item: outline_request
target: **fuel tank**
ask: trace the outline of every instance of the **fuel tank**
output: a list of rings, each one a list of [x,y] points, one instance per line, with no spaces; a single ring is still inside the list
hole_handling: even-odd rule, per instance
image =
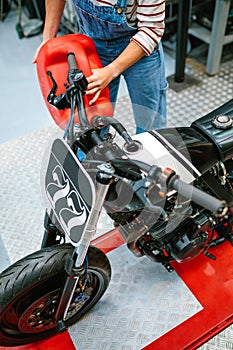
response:
[[[172,128],[159,130],[158,133],[160,135],[167,141],[167,143],[172,145],[178,152],[182,154],[185,158],[189,160],[198,171],[202,174],[209,170],[212,166],[216,164],[219,159],[218,153],[215,146],[213,142],[202,135],[199,131],[192,127],[182,127],[178,128]],[[168,144],[166,147],[170,147]]]
[[[136,159],[160,166],[162,169],[168,167],[174,170],[184,181],[191,182],[195,177],[199,177],[207,171],[219,161],[225,161],[233,157],[233,100],[230,101],[216,109],[210,113],[194,121],[190,127],[165,128],[163,129],[150,131],[136,135],[132,138],[137,141],[140,146],[136,152],[130,154],[130,158]]]
[[[232,158],[233,156],[233,100],[231,100],[208,114],[194,121],[191,125],[191,127],[182,127],[174,129],[164,129],[157,131],[160,134],[180,152],[191,161],[194,166],[203,174],[219,161],[223,162]],[[177,138],[177,133],[180,136]]]

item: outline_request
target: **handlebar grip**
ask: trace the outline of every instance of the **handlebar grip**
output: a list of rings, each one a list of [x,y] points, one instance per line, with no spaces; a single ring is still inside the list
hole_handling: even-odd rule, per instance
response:
[[[70,52],[69,54],[68,52],[68,56],[67,54],[69,69],[71,70],[78,69],[74,53]]]
[[[210,211],[216,215],[222,216],[226,214],[228,208],[227,207],[226,202],[220,200],[208,194],[189,184],[185,183],[181,180],[179,178],[175,178],[170,185],[170,188],[172,188],[185,197],[189,199],[189,198],[194,202],[199,205]]]

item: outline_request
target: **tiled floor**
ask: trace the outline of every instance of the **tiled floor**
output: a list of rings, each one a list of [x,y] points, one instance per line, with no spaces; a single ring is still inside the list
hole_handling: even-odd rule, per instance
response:
[[[59,131],[53,123],[42,99],[37,81],[35,66],[31,63],[33,55],[41,40],[40,36],[19,40],[15,28],[17,19],[16,14],[13,10],[0,25],[0,68],[1,86],[0,90],[1,114],[0,153],[0,218],[0,248],[1,252],[0,263],[0,269],[29,253],[39,249],[43,231],[44,204],[40,188],[40,180],[43,167],[43,158],[48,144]],[[167,93],[168,105],[168,126],[188,126],[191,122],[231,99],[233,95],[233,61],[229,60],[221,65],[220,73],[213,77],[206,76],[204,72],[205,68],[203,64],[196,60],[187,58],[186,75],[197,78],[200,82],[183,90],[178,93],[170,88]],[[204,350],[217,350],[232,349],[233,330],[230,326],[226,331],[217,336],[201,347]],[[125,125],[131,129],[132,121],[130,103],[123,83],[118,105],[118,118],[125,121]],[[166,57],[167,77],[174,73],[174,59],[167,54]],[[104,216],[98,231],[102,232],[111,226],[111,221]]]

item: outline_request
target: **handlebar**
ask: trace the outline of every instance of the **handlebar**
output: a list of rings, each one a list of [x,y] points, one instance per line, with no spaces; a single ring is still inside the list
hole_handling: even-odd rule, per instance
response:
[[[223,216],[227,213],[228,209],[226,202],[218,199],[209,194],[202,191],[192,185],[186,183],[179,179],[177,175],[175,175],[170,181],[168,185],[170,188],[175,190],[180,194],[187,198],[187,199],[191,199],[192,201],[210,211],[216,215],[217,216]]]
[[[161,187],[161,196],[164,197],[168,190],[175,190],[179,194],[183,196],[187,199],[191,200],[202,207],[210,211],[217,216],[223,216],[228,213],[228,208],[226,202],[218,199],[215,197],[195,187],[191,184],[186,183],[182,181],[176,173],[171,169],[167,168],[162,171],[162,169],[156,166],[152,166],[149,172],[150,178],[155,180]]]
[[[141,161],[134,160],[128,159],[116,159],[111,161],[113,166],[120,167],[136,168],[141,169],[148,174],[146,179],[140,181],[147,182],[147,178],[152,185],[154,181],[162,187],[160,193],[161,197],[165,197],[166,193],[170,190],[175,190],[179,194],[186,198],[191,200],[202,207],[208,210],[217,216],[223,216],[227,214],[228,210],[227,203],[207,193],[202,191],[190,184],[183,182],[175,172],[169,168],[163,170],[155,165],[151,166]],[[148,189],[144,188],[145,192],[144,195],[139,195],[145,204],[148,200],[148,196],[146,194],[147,190]],[[140,187],[135,184],[134,188],[135,192]]]
[[[71,53],[68,53],[67,57],[68,61],[69,69],[72,70],[78,69],[74,53],[70,52]]]
[[[74,53],[70,52],[67,56],[68,64],[69,67],[67,80],[68,80],[70,84],[72,84],[83,94],[84,94],[88,84],[87,80],[83,72],[84,71],[79,70],[77,65],[76,60]]]
[[[88,84],[87,80],[85,76],[82,71],[78,69],[74,53],[68,53],[67,57],[68,61],[69,70],[68,71],[67,79],[70,85],[65,84],[66,88],[65,92],[57,96],[56,93],[58,88],[55,80],[51,72],[49,70],[47,73],[52,83],[52,87],[49,93],[47,98],[48,102],[54,106],[58,109],[63,110],[61,109],[71,108],[72,103],[71,102],[72,96],[75,95],[78,101],[77,104],[79,111],[84,109],[82,97],[83,93],[84,95]],[[87,122],[86,117],[82,115],[84,125],[90,125]],[[84,114],[84,112],[81,113]]]

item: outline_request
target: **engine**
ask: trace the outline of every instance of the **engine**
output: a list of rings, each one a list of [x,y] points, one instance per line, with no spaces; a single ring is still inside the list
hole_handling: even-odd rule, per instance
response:
[[[216,258],[209,252],[210,248],[228,240],[233,244],[233,216],[231,212],[221,218],[191,201],[181,197],[176,191],[170,192],[165,190],[165,196],[160,196],[161,183],[147,187],[145,183],[140,186],[135,186],[134,189],[120,181],[112,185],[108,199],[114,203],[109,211],[108,203],[106,208],[132,252],[137,256],[146,255],[155,261],[163,264],[171,271],[170,261],[174,260],[181,262],[189,260],[202,253],[213,259]],[[147,162],[150,166],[156,165],[163,169],[169,168],[175,171],[184,182],[191,183],[200,190],[226,202],[229,208],[233,207],[233,110],[232,100],[220,108],[195,121],[190,127],[167,128],[155,131],[155,130],[140,134],[133,137],[140,147],[134,152],[122,147],[130,159]],[[159,210],[152,213],[146,205],[145,195]],[[131,175],[123,170],[122,177],[128,174],[130,180],[137,182],[141,174],[137,178],[134,171]],[[144,189],[144,199],[142,193]]]
[[[159,208],[163,208],[167,215],[165,219],[160,212],[151,214],[143,205],[139,197],[124,183],[113,184],[108,198],[110,202],[114,201],[114,207],[106,207],[109,215],[113,219],[118,230],[126,241],[129,248],[135,255],[139,257],[145,255],[154,261],[161,263],[166,267],[168,271],[172,271],[171,261],[183,262],[191,259],[202,253],[213,259],[216,259],[209,251],[209,247],[218,245],[227,239],[233,244],[232,231],[233,233],[233,218],[228,216],[221,218],[213,217],[211,213],[191,201],[178,196],[176,192],[172,192],[162,199],[159,195],[159,189],[155,185],[151,190],[149,196],[150,201]],[[221,187],[222,191],[228,193],[231,197],[233,194],[233,176],[232,161],[227,161],[223,171],[223,163],[217,164],[209,170],[209,174],[214,177]],[[210,194],[213,194],[210,188],[200,179],[195,181],[195,186]]]
[[[212,222],[210,217],[204,210],[200,211],[193,208],[191,204],[187,206],[186,201],[182,207],[181,203],[177,206],[174,204],[176,200],[175,194],[167,199],[164,207],[169,216],[169,220],[165,221],[160,217],[152,216],[147,211],[140,207],[140,203],[137,198],[133,198],[130,204],[126,206],[123,210],[109,214],[114,221],[119,231],[127,242],[128,246],[133,253],[138,256],[147,255],[153,260],[164,264],[170,270],[169,263],[173,259],[179,262],[189,260],[204,250],[208,243],[209,238],[208,234],[208,230]]]

